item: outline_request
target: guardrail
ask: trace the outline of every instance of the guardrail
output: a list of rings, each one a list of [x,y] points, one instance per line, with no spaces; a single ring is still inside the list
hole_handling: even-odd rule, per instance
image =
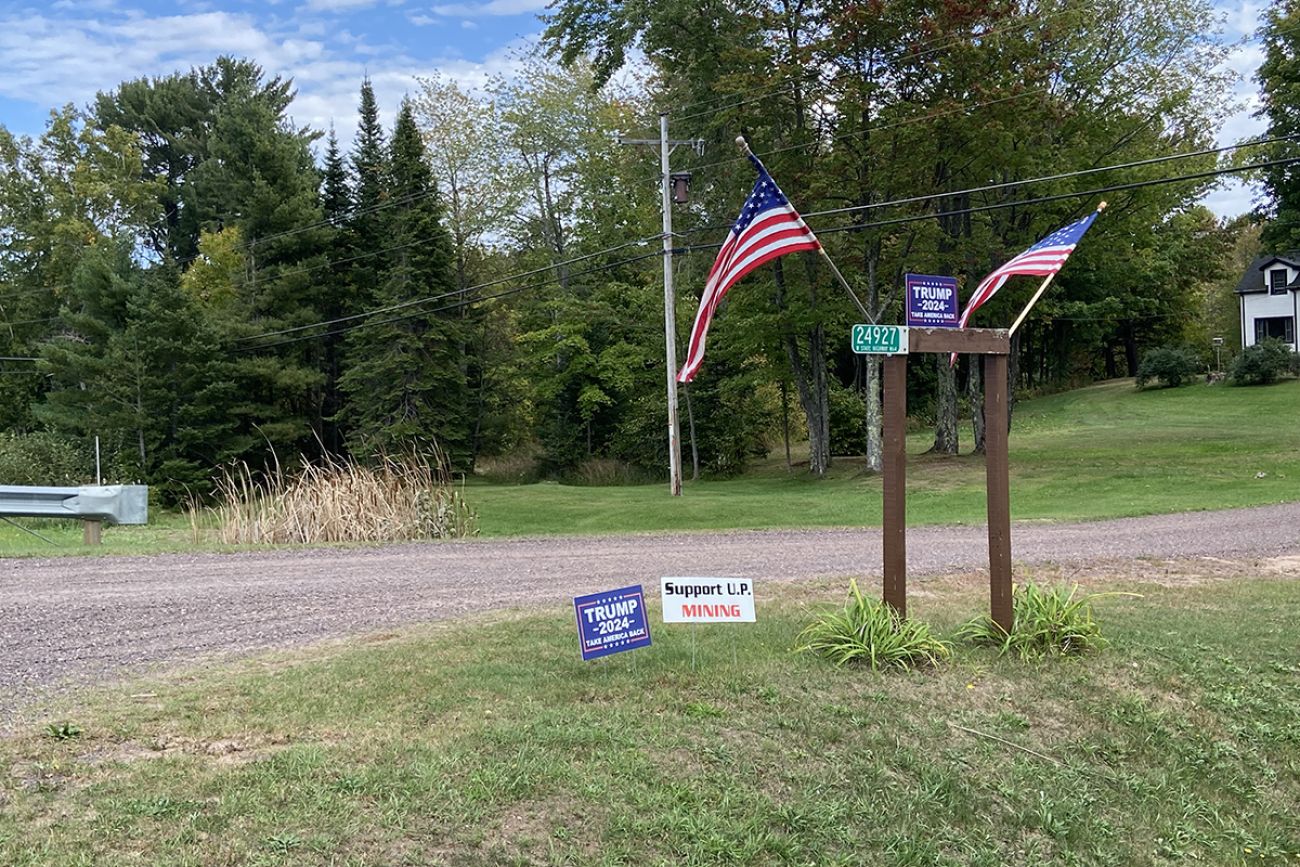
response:
[[[85,521],[84,539],[87,544],[99,544],[101,525],[146,524],[148,516],[148,487],[141,485],[113,485],[107,486],[57,487],[25,486],[0,486],[0,518],[17,517],[67,518]]]

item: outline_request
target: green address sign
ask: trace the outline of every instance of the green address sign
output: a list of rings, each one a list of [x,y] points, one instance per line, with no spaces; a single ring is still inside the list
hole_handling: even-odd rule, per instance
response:
[[[909,350],[908,328],[905,326],[856,324],[852,327],[851,338],[852,352],[859,354],[878,354],[891,355],[908,354]]]

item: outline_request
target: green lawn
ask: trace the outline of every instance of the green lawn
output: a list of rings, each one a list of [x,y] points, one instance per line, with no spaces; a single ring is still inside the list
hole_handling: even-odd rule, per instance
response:
[[[666,627],[652,617],[653,647],[594,663],[578,662],[571,609],[559,604],[533,614],[463,621],[137,683],[90,698],[69,698],[65,712],[31,721],[0,743],[0,863],[7,865],[564,865],[679,864],[1066,865],[1299,864],[1300,849],[1300,585],[1293,579],[1243,577],[1175,587],[1113,582],[1144,597],[1102,599],[1097,614],[1113,645],[1086,659],[1024,665],[964,646],[940,671],[905,675],[839,670],[789,650],[811,607],[842,599],[842,583],[759,588],[759,623],[752,626]],[[977,582],[931,582],[913,607],[946,634],[982,605]],[[43,732],[49,722],[70,724],[66,740]]]
[[[1019,519],[1087,519],[1264,504],[1300,498],[1300,380],[1253,388],[1194,385],[1174,390],[1136,390],[1129,379],[1020,403],[1011,437],[1012,515]],[[838,458],[829,479],[811,480],[802,469],[787,473],[783,457],[763,461],[738,480],[687,482],[683,498],[667,497],[665,484],[596,488],[549,483],[515,486],[471,482],[466,495],[480,514],[482,536],[503,536],[572,533],[578,534],[743,528],[879,525],[881,504],[880,478],[864,473],[860,459]],[[909,521],[914,524],[983,523],[985,513],[983,458],[971,455],[942,459],[924,455],[931,435],[919,432],[909,438]],[[162,514],[147,528],[106,528],[104,551],[125,553],[193,549],[192,535],[183,516]],[[67,522],[40,522],[39,529],[58,544],[53,547],[0,523],[0,556],[80,552],[80,526]]]
[[[1256,388],[1190,386],[1174,390],[1135,390],[1131,380],[1121,380],[1019,404],[1010,440],[1012,516],[1018,519],[1087,519],[1265,504],[1300,498],[1300,380]],[[801,472],[787,474],[783,458],[764,463],[739,480],[689,482],[679,500],[666,496],[666,485],[596,488],[542,484],[518,487],[475,485],[467,493],[480,512],[483,535],[591,533],[740,528],[880,525],[880,478],[862,473],[860,460],[839,459],[829,479],[814,481]],[[930,433],[909,436],[908,517],[913,524],[982,523],[985,517],[984,465],[979,456],[938,459],[923,454],[933,442]]]

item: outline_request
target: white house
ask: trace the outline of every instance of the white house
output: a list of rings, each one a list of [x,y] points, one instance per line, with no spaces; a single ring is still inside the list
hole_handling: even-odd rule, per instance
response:
[[[1297,342],[1297,324],[1300,319],[1300,250],[1283,255],[1268,255],[1257,258],[1247,269],[1236,289],[1239,296],[1241,315],[1241,339],[1243,348],[1266,338],[1277,338],[1291,345],[1292,349],[1300,352],[1300,346]]]

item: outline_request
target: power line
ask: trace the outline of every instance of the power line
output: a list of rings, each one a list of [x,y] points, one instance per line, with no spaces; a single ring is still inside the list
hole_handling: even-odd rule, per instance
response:
[[[1043,196],[1027,199],[981,205],[964,208],[861,223],[855,223],[818,229],[814,234],[823,235],[912,223],[946,217],[1040,204],[1075,198],[1082,198],[1114,192],[1172,183],[1178,183],[1281,165],[1300,164],[1300,157],[1294,157],[1169,177],[1107,186],[1081,191]],[[675,248],[674,253],[686,253],[720,248],[723,243],[707,243]]]
[[[527,291],[552,285],[556,281],[548,279],[492,294],[475,298],[468,298],[456,303],[429,310],[423,310],[381,320],[370,320],[346,327],[325,332],[300,336],[268,344],[251,347],[235,348],[234,352],[246,352],[273,348],[303,341],[341,334],[367,327],[392,323],[430,315],[441,312],[459,310],[477,303],[512,296]],[[570,274],[570,278],[606,271],[629,264],[662,256],[662,251],[654,251]]]
[[[873,222],[832,227],[817,230],[816,234],[823,235],[934,219],[940,217],[995,210],[1098,195],[1105,193],[1158,185],[1183,182],[1221,175],[1244,172],[1271,166],[1300,163],[1300,157],[1295,157],[1170,177],[1113,185],[1089,190],[979,206]],[[481,302],[514,295],[537,288],[552,285],[554,281],[546,280],[478,298],[468,298],[455,304],[382,320],[374,320],[322,333],[305,335],[269,344],[237,350],[242,351],[271,348],[307,340],[344,333],[363,327],[400,321],[444,311],[459,309]],[[575,277],[598,272],[659,256],[657,251],[584,270],[571,275]],[[720,248],[721,242],[674,248],[674,255]]]
[[[1010,202],[988,204],[953,210],[860,224],[852,224],[821,230],[822,234],[886,226],[937,218],[989,211],[1012,207],[1032,205],[1166,184],[1184,182],[1278,166],[1300,163],[1300,156],[1250,164],[1238,167],[1230,167],[1170,177],[1118,184],[1076,192],[1057,194]]]
[[[346,322],[370,316],[444,299],[459,294],[463,294],[547,271],[653,241],[662,237],[657,235],[628,242],[602,250],[554,263],[524,272],[509,275],[469,287],[451,291],[437,295],[414,299],[388,306],[320,322],[271,331],[239,339],[244,342],[330,325]]]
[[[1172,161],[1216,154],[1300,138],[1300,133],[1237,144],[1148,158],[1124,163],[1092,168],[1021,180],[992,184],[955,191],[930,194],[894,200],[889,202],[873,203],[807,213],[804,217],[838,214],[933,200],[948,197],[987,192],[1025,185],[1073,178],[1093,174],[1164,163]]]
[[[969,188],[895,199],[885,201],[805,213],[805,218],[871,210],[986,192],[1138,167],[1220,153],[1300,138],[1300,133],[1194,151],[1190,151],[1116,164]],[[730,223],[684,230],[673,234],[682,237],[730,228]],[[936,215],[930,214],[919,217],[924,219]]]

